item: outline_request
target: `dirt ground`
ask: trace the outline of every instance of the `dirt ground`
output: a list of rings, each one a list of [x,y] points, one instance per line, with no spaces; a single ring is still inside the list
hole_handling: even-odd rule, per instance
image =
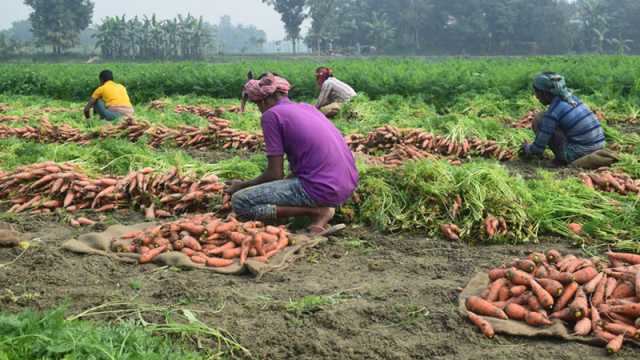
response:
[[[170,305],[181,304],[188,308],[205,311],[200,317],[209,324],[226,329],[258,359],[528,359],[575,359],[606,358],[603,348],[546,339],[529,339],[499,336],[494,340],[488,340],[456,313],[458,288],[463,287],[475,273],[533,250],[552,246],[568,251],[562,244],[519,246],[487,246],[475,247],[417,236],[384,236],[364,228],[351,229],[310,252],[286,271],[267,275],[260,279],[247,276],[224,276],[202,271],[174,271],[150,265],[140,266],[117,263],[105,257],[76,255],[61,249],[61,242],[81,233],[51,220],[31,219],[13,222],[36,244],[14,263],[0,269],[0,305],[4,311],[18,312],[26,308],[47,309],[67,303],[71,314],[106,302],[133,301],[149,304]],[[307,313],[295,313],[286,307],[291,302],[313,295],[330,297],[333,301]],[[19,249],[0,249],[0,265],[13,260],[19,253]],[[637,349],[627,348],[617,357],[632,359]],[[138,290],[131,286],[133,281],[142,285]]]

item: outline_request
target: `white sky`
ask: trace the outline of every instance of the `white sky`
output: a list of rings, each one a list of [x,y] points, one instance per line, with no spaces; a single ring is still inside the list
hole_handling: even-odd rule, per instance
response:
[[[94,12],[94,23],[105,17],[124,14],[128,16],[157,14],[159,18],[171,18],[178,14],[185,14],[190,13],[195,16],[202,16],[211,23],[218,23],[220,17],[224,15],[230,15],[234,24],[254,25],[266,32],[269,40],[281,40],[285,36],[283,27],[281,23],[279,14],[260,0],[94,0],[95,5]],[[0,29],[5,29],[14,21],[28,18],[31,8],[25,5],[23,0],[0,0]]]

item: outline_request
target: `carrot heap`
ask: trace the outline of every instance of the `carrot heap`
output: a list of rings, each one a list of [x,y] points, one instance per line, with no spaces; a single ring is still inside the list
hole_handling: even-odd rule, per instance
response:
[[[180,175],[175,167],[165,174],[156,173],[151,167],[120,177],[105,177],[97,179],[91,179],[71,164],[57,164],[52,161],[17,168],[14,172],[0,174],[0,198],[8,198],[13,205],[7,212],[16,213],[27,211],[37,214],[53,213],[58,208],[72,213],[83,209],[103,212],[130,207],[136,205],[144,208],[147,219],[167,217],[179,213],[206,209],[211,200],[221,195],[224,185],[213,175],[197,180],[187,176]]]
[[[548,250],[546,254],[535,252],[523,259],[516,259],[512,263],[490,270],[488,274],[491,283],[481,296],[471,296],[465,302],[472,322],[480,327],[481,331],[488,336],[493,336],[493,329],[488,329],[485,322],[480,323],[475,315],[520,321],[536,327],[551,325],[555,322],[561,322],[574,329],[573,334],[579,336],[594,336],[602,341],[610,352],[618,352],[626,339],[640,340],[640,255],[627,253],[607,252],[608,261],[595,257],[587,259],[569,255],[562,255],[558,250]]]
[[[166,127],[162,125],[154,125],[147,121],[137,121],[132,118],[127,118],[115,125],[107,125],[95,132],[87,133],[66,124],[52,125],[47,118],[43,116],[38,127],[27,126],[23,127],[12,127],[0,125],[0,138],[6,138],[13,137],[45,143],[69,143],[88,144],[95,140],[114,137],[125,138],[133,142],[140,140],[145,135],[149,137],[148,144],[153,147],[158,147],[166,142],[173,141],[179,148],[193,148],[203,150],[214,148],[232,149],[254,151],[262,147],[263,143],[262,135],[232,129],[228,120],[213,117],[209,118],[209,125],[205,128],[182,125],[176,129]]]
[[[514,128],[521,129],[531,129],[533,121],[538,114],[538,111],[532,110],[516,122],[512,124],[513,129]]]
[[[377,129],[367,135],[355,134],[347,135],[345,139],[347,143],[354,152],[361,152],[367,154],[374,153],[382,150],[386,151],[392,149],[398,145],[409,145],[419,150],[433,154],[437,154],[447,156],[453,156],[458,158],[465,157],[475,154],[482,156],[495,158],[501,161],[511,160],[515,157],[515,153],[508,149],[501,148],[495,141],[487,140],[481,140],[476,138],[470,139],[465,139],[461,142],[457,142],[445,136],[437,135],[417,129],[399,129],[388,125]]]
[[[635,180],[626,174],[618,172],[613,172],[608,168],[602,168],[590,173],[583,173],[579,175],[582,181],[587,187],[601,191],[608,192],[615,192],[622,195],[632,194],[636,194],[640,193],[640,180]]]
[[[205,265],[211,267],[225,267],[233,264],[237,261],[241,266],[249,259],[265,263],[289,245],[289,235],[285,227],[266,226],[260,222],[240,222],[232,217],[222,220],[211,214],[204,214],[191,216],[177,221],[151,227],[143,231],[126,234],[119,239],[112,239],[112,247],[114,251],[140,254],[139,262],[142,264],[151,262],[159,255],[165,252],[179,251],[189,256],[193,263]]]

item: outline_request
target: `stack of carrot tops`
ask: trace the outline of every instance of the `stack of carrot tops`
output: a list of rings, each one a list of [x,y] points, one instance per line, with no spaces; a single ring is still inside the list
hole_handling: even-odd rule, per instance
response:
[[[490,323],[480,316],[485,316],[525,322],[532,326],[540,327],[552,325],[554,321],[560,321],[574,329],[574,334],[578,336],[594,336],[607,344],[608,351],[612,353],[618,352],[626,339],[640,340],[640,264],[640,255],[625,253],[607,252],[609,262],[597,257],[588,259],[580,258],[573,255],[563,255],[554,249],[545,253],[533,253],[524,259],[516,260],[510,264],[489,271],[490,285],[481,296],[471,296],[465,301],[469,319],[480,328],[487,337],[493,337],[494,331]]]
[[[120,238],[112,240],[112,249],[117,252],[140,253],[139,262],[142,264],[152,262],[157,256],[165,252],[179,251],[189,256],[193,263],[205,265],[211,267],[228,267],[237,261],[242,265],[249,259],[265,263],[272,257],[288,246],[290,242],[288,233],[284,227],[266,226],[260,222],[241,222],[232,217],[222,220],[211,214],[204,214],[187,217],[177,221],[151,227],[143,231],[126,234]]]

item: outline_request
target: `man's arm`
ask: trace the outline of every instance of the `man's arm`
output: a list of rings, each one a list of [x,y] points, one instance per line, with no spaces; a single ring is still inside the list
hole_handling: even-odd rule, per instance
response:
[[[542,121],[538,132],[535,140],[533,144],[526,146],[525,150],[527,154],[539,155],[543,154],[550,140],[553,136],[558,126],[558,120],[550,115],[545,115]]]
[[[89,119],[91,115],[91,109],[95,106],[96,102],[96,100],[91,97],[90,98],[86,105],[84,109],[84,115],[86,119]]]
[[[225,192],[231,195],[240,190],[265,183],[284,179],[284,173],[283,166],[284,162],[284,158],[281,154],[280,156],[268,156],[268,162],[267,169],[258,177],[252,180],[246,181],[238,181],[232,182]]]
[[[315,108],[319,109],[329,104],[329,96],[332,89],[330,85],[330,83],[325,82],[322,87],[319,96],[318,101]]]

